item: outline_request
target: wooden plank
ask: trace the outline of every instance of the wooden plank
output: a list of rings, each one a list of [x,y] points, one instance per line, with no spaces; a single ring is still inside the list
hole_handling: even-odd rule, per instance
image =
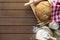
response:
[[[0,26],[0,33],[33,33],[33,26]]]
[[[0,34],[0,40],[32,40],[31,37],[32,39],[32,34]]]
[[[0,17],[34,17],[34,15],[32,11],[33,10],[0,10]]]
[[[0,2],[28,2],[30,0],[0,0]]]
[[[16,18],[12,17],[14,18],[10,17],[11,18],[7,17],[3,18],[5,17],[1,17],[0,20],[0,25],[36,25],[36,19],[34,18],[28,18],[30,17],[26,18],[24,17],[22,18]]]
[[[32,9],[28,6],[25,7],[24,4],[26,3],[0,3],[0,9]]]

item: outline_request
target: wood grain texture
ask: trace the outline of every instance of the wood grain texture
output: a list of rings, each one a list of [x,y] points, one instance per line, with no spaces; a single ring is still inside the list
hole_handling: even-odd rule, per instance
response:
[[[33,26],[18,26],[14,25],[16,26],[0,26],[0,33],[26,33],[24,34],[29,33],[33,33]]]
[[[34,15],[32,11],[33,10],[0,10],[0,17],[34,17]]]
[[[35,25],[36,23],[36,19],[34,18],[28,18],[30,17],[26,18],[24,17],[18,18],[13,18],[15,17],[11,18],[13,17],[8,18],[10,17],[4,17],[6,18],[2,17],[0,19],[0,25]]]
[[[0,9],[32,9],[28,6],[25,7],[24,4],[26,3],[0,3]]]
[[[33,29],[33,26],[37,24],[36,20],[32,11],[30,7],[31,6],[26,6],[25,8],[24,4],[30,0],[0,0],[0,40],[33,40],[33,31],[32,33]]]
[[[32,34],[0,34],[0,40],[32,40],[31,37],[32,39]]]
[[[28,2],[30,0],[0,0],[0,2]]]

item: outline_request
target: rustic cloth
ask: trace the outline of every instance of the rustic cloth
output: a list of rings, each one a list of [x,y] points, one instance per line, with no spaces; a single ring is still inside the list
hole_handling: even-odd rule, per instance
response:
[[[51,7],[51,11],[50,20],[56,22],[60,23],[60,0],[48,0],[51,6],[49,7]]]

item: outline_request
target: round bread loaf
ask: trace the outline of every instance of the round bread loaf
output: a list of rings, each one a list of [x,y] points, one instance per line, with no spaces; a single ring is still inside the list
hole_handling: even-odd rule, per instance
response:
[[[38,17],[40,21],[44,21],[49,20],[50,14],[50,6],[48,2],[49,1],[44,1],[40,2],[38,5],[37,3],[35,10],[37,18]]]

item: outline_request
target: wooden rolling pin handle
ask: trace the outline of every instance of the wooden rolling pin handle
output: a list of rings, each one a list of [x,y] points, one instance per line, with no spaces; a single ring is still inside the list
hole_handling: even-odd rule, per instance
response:
[[[33,3],[34,2],[27,2],[29,3],[25,3],[24,6],[27,6]]]
[[[57,39],[51,36],[48,37],[53,40],[57,40]]]

